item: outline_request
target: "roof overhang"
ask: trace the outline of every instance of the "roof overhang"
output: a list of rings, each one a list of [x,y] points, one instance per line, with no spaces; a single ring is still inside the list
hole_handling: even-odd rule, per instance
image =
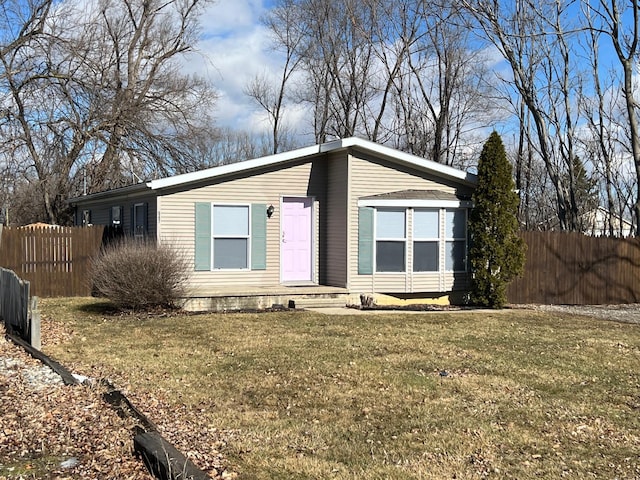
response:
[[[68,199],[67,202],[72,205],[79,202],[96,201],[106,198],[133,198],[142,196],[150,191],[148,184],[143,182],[132,185],[85,195]]]
[[[97,200],[104,198],[121,197],[128,197],[157,190],[178,188],[191,184],[202,183],[212,179],[240,173],[245,173],[329,153],[336,153],[352,149],[420,170],[430,172],[439,177],[455,181],[464,185],[474,187],[477,182],[477,176],[471,173],[460,170],[363,139],[355,137],[351,137],[281,153],[184,174],[167,177],[121,188],[69,199],[69,203],[73,203]]]
[[[415,156],[369,141],[354,137],[334,141],[259,158],[211,168],[195,172],[150,181],[147,185],[150,189],[155,190],[177,187],[185,184],[203,182],[211,179],[264,168],[323,154],[345,151],[351,148],[363,151],[402,164],[423,170],[428,170],[441,177],[451,179],[473,187],[477,182],[477,177],[473,174]]]
[[[472,186],[477,185],[477,176],[469,172],[464,171],[398,150],[366,140],[355,137],[338,140],[321,145],[319,147],[326,147],[327,151],[349,148],[349,147],[372,153],[380,157],[388,159],[394,162],[423,170],[428,170],[441,177],[447,178]]]

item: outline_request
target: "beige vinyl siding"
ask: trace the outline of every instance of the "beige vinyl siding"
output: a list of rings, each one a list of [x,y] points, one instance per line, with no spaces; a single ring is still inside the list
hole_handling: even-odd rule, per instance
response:
[[[318,274],[318,250],[319,214],[324,197],[322,189],[327,179],[322,177],[324,170],[320,164],[312,168],[312,162],[294,164],[288,168],[267,170],[250,176],[218,181],[209,185],[169,194],[162,196],[162,214],[159,226],[159,236],[162,242],[168,242],[179,247],[193,263],[195,238],[194,217],[195,202],[205,202],[252,205],[256,203],[275,206],[275,211],[271,218],[267,220],[267,239],[266,270],[249,270],[235,271],[231,270],[201,271],[193,271],[191,277],[191,287],[198,290],[215,290],[216,286],[237,286],[238,288],[276,285],[280,285],[280,240],[281,200],[283,196],[302,197],[314,197],[314,233],[313,244],[316,260],[314,276],[317,282]]]
[[[452,273],[442,274],[438,272],[430,273],[423,272],[411,274],[413,259],[411,255],[412,248],[408,248],[407,263],[407,273],[375,273],[371,275],[359,275],[357,261],[358,237],[357,225],[358,215],[358,199],[362,197],[411,189],[420,190],[437,190],[445,192],[471,194],[469,187],[458,186],[450,182],[444,183],[436,177],[429,177],[424,173],[376,159],[364,159],[352,154],[350,163],[351,198],[349,202],[349,247],[351,254],[349,258],[349,288],[352,293],[369,293],[373,292],[390,293],[445,292],[466,284],[468,274],[456,274],[456,277],[463,277],[465,282],[455,281]],[[412,215],[408,215],[407,228],[408,233],[412,231]],[[440,263],[444,264],[444,254],[440,252]],[[444,219],[440,218],[442,232],[444,228]]]
[[[325,283],[332,286],[347,287],[348,242],[347,238],[348,232],[348,204],[349,198],[348,181],[349,167],[347,154],[333,155],[328,160],[328,177],[326,211],[326,234],[324,238],[326,251],[326,276]]]

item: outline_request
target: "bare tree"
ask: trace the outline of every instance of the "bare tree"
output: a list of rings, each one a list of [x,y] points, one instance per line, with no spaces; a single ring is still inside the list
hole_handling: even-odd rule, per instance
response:
[[[628,139],[630,146],[630,152],[635,169],[635,181],[636,185],[635,198],[633,205],[633,220],[635,234],[640,224],[640,126],[638,118],[640,111],[640,106],[636,97],[637,82],[633,80],[637,72],[637,62],[640,51],[640,0],[631,0],[623,2],[619,0],[597,0],[591,1],[585,0],[590,12],[594,17],[591,28],[609,39],[613,48],[621,70],[621,81],[620,88],[623,94],[626,113]]]
[[[266,113],[271,127],[272,153],[277,153],[284,148],[288,148],[290,142],[286,142],[287,130],[284,121],[285,101],[291,78],[298,68],[305,55],[301,45],[304,39],[297,16],[299,12],[295,7],[293,0],[283,0],[281,4],[275,7],[263,19],[263,23],[268,27],[274,38],[274,48],[283,54],[284,60],[278,84],[273,84],[266,74],[254,77],[245,88],[245,93],[253,99]]]
[[[190,153],[187,132],[196,127],[206,128],[209,122],[208,107],[215,97],[206,82],[181,74],[178,60],[183,53],[190,51],[196,39],[198,14],[202,2],[198,0],[99,0],[93,3],[80,5],[68,2],[49,12],[49,17],[42,27],[43,34],[22,44],[19,49],[4,52],[0,58],[2,69],[2,90],[7,92],[11,113],[9,129],[11,136],[1,152],[6,161],[13,161],[31,181],[39,185],[47,221],[65,222],[66,196],[78,193],[81,183],[86,179],[88,192],[120,186],[130,181],[130,172],[140,177],[153,173],[171,173]]]
[[[269,25],[289,60],[285,65],[294,65],[303,79],[297,93],[298,100],[312,106],[315,141],[322,142],[329,138],[359,135],[449,164],[455,163],[456,157],[463,148],[462,138],[486,120],[491,104],[486,95],[487,78],[483,74],[484,61],[479,53],[470,48],[469,34],[460,21],[458,9],[451,5],[432,5],[422,0],[379,0],[324,2],[317,0],[283,0],[275,9]],[[277,112],[279,86],[267,86],[263,78],[251,84],[253,95],[267,112]],[[286,68],[281,78],[288,78]],[[266,102],[267,97],[277,101]]]
[[[428,120],[429,128],[413,129],[416,136],[420,130],[429,132],[430,139],[428,151],[412,150],[412,152],[429,158],[440,163],[459,166],[460,144],[470,139],[469,131],[480,125],[485,126],[494,107],[489,91],[490,81],[487,74],[486,61],[481,50],[471,48],[470,33],[461,16],[463,12],[454,5],[420,2],[420,13],[425,34],[419,41],[416,50],[408,55],[407,63],[411,76],[409,81],[413,83],[412,95],[400,95],[401,101],[414,102],[415,106],[407,109],[420,111],[421,121]],[[410,125],[416,121],[415,114],[406,118],[405,122]]]
[[[574,127],[575,121],[572,103],[571,73],[576,68],[566,36],[571,34],[565,30],[562,20],[567,17],[564,11],[565,5],[554,0],[533,3],[528,0],[518,0],[511,2],[464,1],[464,5],[477,21],[483,35],[501,52],[511,69],[512,78],[505,79],[505,84],[511,84],[526,107],[535,127],[536,139],[535,147],[554,188],[557,214],[560,228],[564,230],[576,230],[578,225],[578,211],[573,192]]]
[[[589,52],[588,59],[590,67],[590,82],[580,82],[579,106],[587,123],[589,135],[582,138],[583,148],[586,156],[590,157],[594,170],[601,179],[601,186],[607,211],[611,214],[605,219],[607,223],[606,228],[610,236],[621,235],[622,222],[613,221],[614,216],[621,218],[625,215],[624,208],[620,208],[616,192],[620,189],[615,180],[620,149],[619,134],[621,130],[619,119],[624,117],[624,113],[619,111],[623,102],[620,98],[619,89],[605,89],[601,80],[602,72],[599,46],[602,35],[595,23],[589,3],[584,3],[583,10],[588,28],[585,38],[585,50]],[[614,72],[607,71],[606,85],[615,85],[619,83]]]

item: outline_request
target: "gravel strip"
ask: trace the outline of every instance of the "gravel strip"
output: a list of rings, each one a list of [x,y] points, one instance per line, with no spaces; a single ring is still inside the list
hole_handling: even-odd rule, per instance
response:
[[[640,324],[640,304],[620,304],[618,305],[514,305],[513,308],[529,308],[544,311],[566,313],[574,315],[580,315],[592,317],[600,319],[627,323]]]
[[[29,387],[35,390],[41,390],[49,386],[60,386],[64,385],[62,378],[50,368],[43,365],[27,365],[23,360],[11,357],[4,356],[0,356],[0,375],[6,377],[13,377],[20,376],[25,384]]]

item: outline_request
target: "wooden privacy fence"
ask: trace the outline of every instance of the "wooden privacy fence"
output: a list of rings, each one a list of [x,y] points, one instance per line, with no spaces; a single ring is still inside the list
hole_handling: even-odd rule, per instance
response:
[[[554,232],[522,232],[522,236],[528,246],[524,277],[515,280],[510,284],[507,294],[510,303],[567,304],[579,305],[602,304],[640,303],[640,238],[625,239],[604,237],[591,237],[576,233]]]
[[[46,227],[3,227],[0,239],[0,266],[14,271],[17,275],[31,284],[31,295],[43,297],[72,296],[87,296],[92,294],[88,279],[91,258],[99,251],[102,241],[104,226],[82,227],[66,227],[48,226]]]

